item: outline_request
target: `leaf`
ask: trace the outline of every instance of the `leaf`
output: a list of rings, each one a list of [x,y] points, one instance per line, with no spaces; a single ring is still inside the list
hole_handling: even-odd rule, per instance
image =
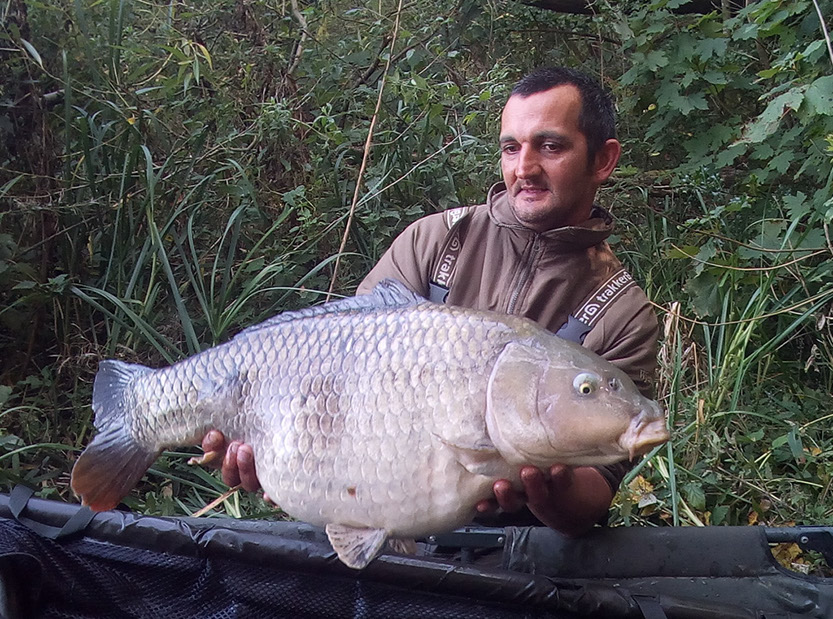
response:
[[[753,158],[761,161],[768,160],[773,156],[775,152],[772,146],[765,142],[761,143],[754,148],[751,154]]]
[[[683,492],[685,495],[687,500],[695,510],[703,511],[705,509],[706,499],[705,493],[703,489],[699,484],[689,483],[684,487]]]
[[[782,174],[783,174],[788,170],[790,165],[795,157],[795,152],[790,150],[786,150],[781,153],[769,161],[766,169],[771,170],[775,170]]]
[[[140,96],[149,92],[151,92],[162,89],[164,87],[160,86],[153,86],[151,87],[141,88],[135,91],[135,95]]]
[[[704,269],[707,263],[712,261],[716,257],[717,253],[714,243],[710,240],[700,247],[695,257],[695,273],[699,275]]]
[[[42,69],[44,69],[43,61],[40,55],[34,46],[26,40],[21,38],[20,40],[22,44],[26,50],[29,54]]]
[[[795,195],[791,194],[786,195],[783,197],[783,201],[788,213],[789,219],[793,221],[800,219],[812,211],[811,205],[807,203],[807,197],[804,193],[799,191]]]
[[[756,430],[745,435],[747,439],[753,442],[756,442],[762,439],[764,435],[764,431],[762,427]]]
[[[727,516],[729,512],[729,507],[724,505],[715,506],[712,512],[711,525],[719,525],[725,521]]]
[[[699,253],[699,246],[690,245],[688,246],[673,248],[666,252],[666,259],[691,259]]]
[[[700,60],[704,61],[709,60],[713,55],[717,58],[721,58],[725,57],[726,52],[728,45],[728,38],[722,37],[702,39],[696,47]]]
[[[195,45],[201,53],[208,63],[210,69],[213,69],[213,64],[211,56],[207,48],[203,44],[199,43],[195,43]]]
[[[781,566],[787,569],[791,569],[796,560],[800,560],[800,556],[802,552],[799,546],[795,543],[781,543],[772,548],[772,554]]]
[[[658,50],[654,50],[645,55],[644,61],[650,71],[654,71],[669,64],[669,60],[665,53]]]
[[[802,87],[793,87],[787,92],[780,95],[770,102],[764,112],[745,127],[743,136],[738,142],[759,143],[770,135],[775,132],[781,120],[788,110],[798,110],[805,96]]]
[[[657,103],[664,107],[676,107],[675,102],[681,98],[679,91],[679,85],[675,82],[664,80],[657,90]]]
[[[281,197],[285,203],[292,207],[297,207],[305,197],[306,193],[306,188],[303,184],[293,189],[283,193]]]
[[[788,443],[793,457],[798,461],[803,461],[806,457],[804,450],[797,428],[793,428],[788,436]]]
[[[764,250],[779,250],[783,248],[783,239],[787,224],[783,221],[774,221],[770,220],[762,223],[760,227],[760,233],[749,241],[751,247],[742,247],[737,250],[738,255],[743,258],[748,260],[767,259],[772,259],[776,254],[766,251],[759,251],[757,248]]]
[[[686,116],[692,111],[696,109],[699,110],[708,110],[708,105],[703,92],[696,92],[683,98],[683,102],[681,103],[680,110]]]
[[[833,115],[833,75],[829,75],[818,79],[811,83],[807,89],[804,100],[811,109],[812,113],[830,116]]]
[[[729,83],[729,79],[725,73],[716,71],[708,71],[702,74],[703,79],[711,84],[716,85],[725,85]]]
[[[719,286],[719,278],[711,272],[704,272],[697,276],[689,279],[685,285],[685,289],[691,298],[691,303],[694,310],[699,317],[716,315],[720,311],[721,303],[721,298]]]
[[[747,149],[746,143],[736,142],[735,143],[727,147],[719,153],[715,159],[715,167],[722,168],[731,165],[737,158],[745,153]]]
[[[734,40],[739,41],[754,39],[757,35],[759,26],[757,23],[751,22],[742,25],[734,32],[733,37]]]
[[[12,392],[12,387],[7,386],[3,385],[0,385],[0,406],[3,406],[8,400]]]
[[[675,109],[685,116],[695,109],[705,110],[709,108],[703,92],[696,92],[691,95],[684,95],[680,93],[680,85],[676,82],[666,81],[659,87],[657,101],[661,106]]]

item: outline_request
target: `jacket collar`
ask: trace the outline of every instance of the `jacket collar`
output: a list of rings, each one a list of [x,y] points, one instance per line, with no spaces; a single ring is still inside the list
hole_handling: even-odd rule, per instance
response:
[[[602,207],[594,205],[589,219],[584,223],[574,226],[567,226],[539,233],[524,226],[517,220],[508,200],[508,194],[504,183],[500,182],[491,187],[488,194],[487,201],[489,216],[493,223],[500,227],[509,228],[522,234],[532,236],[539,235],[555,245],[569,245],[577,248],[590,247],[604,241],[614,230],[614,221],[612,215]]]

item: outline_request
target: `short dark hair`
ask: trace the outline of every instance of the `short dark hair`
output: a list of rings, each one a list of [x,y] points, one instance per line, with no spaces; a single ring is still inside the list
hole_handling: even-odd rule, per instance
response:
[[[519,80],[512,89],[510,96],[525,97],[563,85],[572,85],[579,90],[582,102],[579,120],[579,129],[587,140],[588,156],[588,163],[592,165],[597,154],[607,140],[616,138],[616,124],[614,104],[612,98],[599,82],[583,72],[565,67],[553,66],[555,67],[542,67],[534,70]]]

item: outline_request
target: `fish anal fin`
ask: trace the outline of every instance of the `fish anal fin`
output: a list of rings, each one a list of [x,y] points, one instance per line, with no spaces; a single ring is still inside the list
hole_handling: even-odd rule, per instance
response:
[[[123,428],[107,430],[98,434],[76,462],[73,468],[71,479],[71,488],[82,500],[82,504],[87,505],[95,511],[104,511],[115,508],[123,497],[134,487],[161,452],[147,450],[131,439]]]
[[[392,538],[388,540],[388,545],[395,553],[414,555],[417,551],[417,545],[415,540],[411,538],[406,539],[398,538]]]
[[[340,560],[348,566],[354,569],[363,569],[375,558],[387,539],[387,533],[382,529],[360,528],[332,523],[327,525],[325,530],[330,541]]]
[[[469,472],[475,475],[493,476],[503,474],[506,464],[496,447],[489,440],[484,438],[472,444],[461,444],[436,436],[440,441],[453,452],[458,462]]]

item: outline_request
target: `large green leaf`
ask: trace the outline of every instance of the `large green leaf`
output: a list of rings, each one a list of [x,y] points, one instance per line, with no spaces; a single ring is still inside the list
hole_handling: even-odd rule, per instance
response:
[[[763,113],[745,127],[741,142],[759,143],[774,133],[778,127],[783,117],[791,110],[798,110],[805,96],[803,87],[793,87],[788,91],[778,96],[769,103]]]
[[[826,115],[830,116],[833,115],[833,75],[823,77],[819,78],[809,85],[805,94],[805,101],[809,107],[812,113]]]

